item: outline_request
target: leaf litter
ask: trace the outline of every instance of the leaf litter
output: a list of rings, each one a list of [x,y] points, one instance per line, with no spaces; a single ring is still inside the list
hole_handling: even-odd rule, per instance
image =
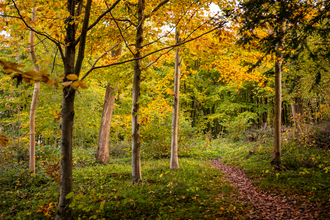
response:
[[[223,171],[228,181],[238,189],[241,195],[238,199],[242,202],[246,202],[250,201],[252,204],[252,210],[248,210],[248,214],[251,219],[255,219],[278,220],[283,219],[302,220],[325,219],[329,218],[322,218],[322,214],[324,214],[330,210],[330,204],[326,202],[323,203],[298,200],[293,196],[285,196],[260,190],[252,184],[252,182],[245,173],[244,170],[229,166],[221,162],[221,157],[211,162],[214,167]]]

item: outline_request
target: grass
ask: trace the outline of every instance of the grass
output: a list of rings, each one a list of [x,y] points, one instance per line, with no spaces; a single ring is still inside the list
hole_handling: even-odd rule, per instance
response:
[[[250,204],[240,204],[235,198],[238,194],[238,190],[224,180],[222,171],[212,167],[207,153],[198,158],[180,158],[180,169],[173,171],[169,170],[169,159],[152,160],[144,161],[142,165],[143,181],[141,185],[132,185],[130,159],[127,157],[117,158],[107,165],[96,163],[93,155],[95,151],[86,149],[76,149],[74,153],[74,170],[73,174],[74,184],[72,208],[74,219],[197,219],[231,219],[235,217],[241,219],[247,218],[245,210]],[[45,148],[43,151],[38,153],[37,166],[37,172],[36,176],[31,176],[26,168],[26,162],[7,165],[0,179],[1,192],[0,203],[0,219],[51,219],[55,216],[59,192],[58,169],[55,165],[57,161],[52,160],[59,152]],[[43,152],[47,152],[52,157],[47,159],[47,154]]]
[[[316,141],[320,141],[314,133],[314,142],[307,141],[303,142],[297,138],[286,139],[284,135],[282,153],[283,167],[281,171],[274,170],[270,163],[272,159],[272,139],[270,135],[265,135],[255,142],[243,141],[234,142],[227,138],[212,140],[198,140],[192,145],[183,147],[179,157],[180,169],[173,171],[169,170],[169,159],[151,159],[147,157],[142,160],[142,168],[143,182],[139,185],[131,185],[131,161],[129,152],[121,150],[112,155],[111,162],[106,165],[98,163],[94,160],[95,149],[78,148],[73,150],[73,169],[74,189],[72,194],[73,200],[72,207],[74,219],[234,219],[248,219],[247,211],[252,208],[250,203],[240,203],[235,198],[239,196],[237,189],[224,180],[222,171],[213,168],[210,164],[211,160],[220,157],[224,163],[244,169],[247,174],[258,188],[274,193],[293,196],[298,200],[307,200],[317,203],[325,204],[330,202],[329,150],[315,146]],[[32,177],[27,169],[27,159],[22,152],[18,153],[12,152],[10,148],[2,149],[1,155],[2,171],[0,175],[0,219],[53,219],[55,215],[59,196],[59,173],[58,160],[60,153],[58,149],[48,146],[37,148],[37,174]],[[323,219],[330,218],[330,213],[323,213]]]

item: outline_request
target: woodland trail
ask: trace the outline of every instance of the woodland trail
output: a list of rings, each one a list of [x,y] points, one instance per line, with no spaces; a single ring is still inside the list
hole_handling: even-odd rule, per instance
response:
[[[290,219],[304,220],[321,219],[329,219],[327,218],[322,218],[321,215],[323,213],[330,210],[330,204],[323,205],[319,203],[313,203],[306,201],[301,202],[291,198],[275,194],[271,194],[267,192],[260,190],[252,184],[251,180],[247,176],[244,171],[227,165],[221,162],[221,157],[212,162],[213,166],[221,170],[225,173],[228,180],[231,184],[237,187],[241,195],[238,199],[242,202],[250,201],[254,207],[253,210],[248,210],[248,214],[251,219],[265,219],[269,220]]]

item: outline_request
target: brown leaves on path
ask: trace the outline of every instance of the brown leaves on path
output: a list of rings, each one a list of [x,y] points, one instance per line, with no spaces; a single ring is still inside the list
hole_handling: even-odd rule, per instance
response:
[[[267,192],[257,189],[257,187],[253,186],[251,181],[244,172],[245,171],[229,166],[228,166],[221,162],[221,157],[212,162],[213,166],[223,171],[226,175],[230,183],[238,188],[239,191],[242,196],[243,197],[239,198],[242,202],[246,202],[247,199],[253,204],[254,209],[249,211],[249,215],[251,219],[266,219],[273,220],[286,219],[284,220],[291,219],[304,220],[321,219],[321,214],[327,212],[326,208],[330,208],[328,205],[328,207],[322,206],[318,203],[314,203],[307,201],[297,201],[289,197],[284,196],[275,194],[271,194]]]

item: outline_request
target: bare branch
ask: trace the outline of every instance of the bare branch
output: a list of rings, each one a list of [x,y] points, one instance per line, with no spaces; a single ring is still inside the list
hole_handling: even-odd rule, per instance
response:
[[[178,25],[184,16],[185,16],[189,9],[187,9],[184,14],[180,17],[178,21],[175,25],[169,32],[155,40],[155,41],[148,43],[142,46],[142,48],[157,42],[161,39],[168,36]],[[190,7],[192,5],[191,3]]]
[[[151,13],[147,15],[145,15],[145,19],[146,19],[152,16],[155,12],[159,10],[159,8],[160,8],[170,0],[165,0],[161,2],[151,11]]]
[[[162,48],[158,50],[156,50],[145,55],[140,58],[135,58],[123,61],[110,64],[102,66],[95,66],[96,63],[94,63],[93,67],[87,71],[81,80],[87,77],[93,70],[107,67],[124,64],[127,63],[140,59],[143,59],[155,53],[165,50],[169,49],[173,49],[179,46],[183,45],[199,38],[214,31],[218,29],[220,27],[216,27],[198,36],[182,42],[179,44],[177,44]],[[100,58],[97,60],[98,61]]]
[[[110,14],[114,20],[115,23],[117,27],[124,42],[126,46],[129,50],[133,56],[134,58],[135,56],[135,54],[134,53],[129,46],[124,38],[123,34],[122,33],[121,29],[118,24],[111,12],[110,13]]]
[[[156,59],[145,67],[140,70],[142,71],[148,68],[157,62],[158,62],[158,61],[162,56],[167,54],[175,48],[174,46],[173,48],[172,48],[165,52],[160,54]]]
[[[19,17],[9,15],[1,14],[0,14],[0,17],[7,18],[11,18],[22,19]]]
[[[102,58],[115,48],[125,40],[133,34],[133,32],[124,38],[118,43],[112,47],[104,53],[96,60],[92,66],[85,74],[80,80],[82,80],[86,78],[89,74],[91,72],[95,69],[95,66],[101,58]]]
[[[133,23],[130,19],[124,19],[116,18],[115,20],[118,21],[123,22],[127,22],[136,27],[137,25]],[[109,18],[112,20],[114,20],[114,19]]]
[[[48,34],[37,31],[34,29],[29,25],[27,23],[22,16],[19,9],[18,8],[14,0],[11,1],[13,2],[15,9],[16,9],[19,16],[19,19],[22,20],[26,27],[37,34],[45,37],[51,41],[58,47],[61,54],[61,56],[64,63],[65,61],[64,56],[61,46],[61,42],[60,42],[48,35]]]
[[[115,2],[103,13],[88,27],[87,31],[91,30],[94,26],[96,26],[101,19],[107,14],[115,8],[115,6],[122,0],[118,0]],[[74,45],[78,45],[76,44],[80,41],[81,37],[80,35],[74,43]]]
[[[192,6],[194,2],[191,2],[189,6],[184,13],[179,19],[176,23],[174,27],[166,34],[160,37],[154,41],[146,44],[142,46],[142,48],[157,42],[161,39],[169,35],[179,24],[183,18],[184,17],[185,17],[187,13],[191,8],[191,6]],[[196,13],[194,12],[191,17]],[[188,22],[192,19],[190,18]]]
[[[48,50],[44,42],[45,38],[46,39],[45,37],[42,41],[38,35],[35,36],[38,38],[40,44],[40,41],[43,45],[47,53],[48,53]]]
[[[219,12],[213,16],[207,20],[207,21],[203,23],[192,31],[185,39],[189,38],[191,35],[201,27],[207,23],[215,18],[219,13]],[[224,24],[225,23],[220,23],[219,27],[220,26],[223,26]]]
[[[90,15],[92,0],[87,0],[87,2],[85,8],[85,13],[83,25],[81,32],[81,39],[80,41],[78,55],[74,71],[77,76],[79,76],[79,75],[84,57],[86,41],[86,39],[88,28],[89,19]]]
[[[57,54],[58,48],[56,48],[55,55],[53,61],[52,69],[51,74],[53,73],[55,65],[56,58]]]

